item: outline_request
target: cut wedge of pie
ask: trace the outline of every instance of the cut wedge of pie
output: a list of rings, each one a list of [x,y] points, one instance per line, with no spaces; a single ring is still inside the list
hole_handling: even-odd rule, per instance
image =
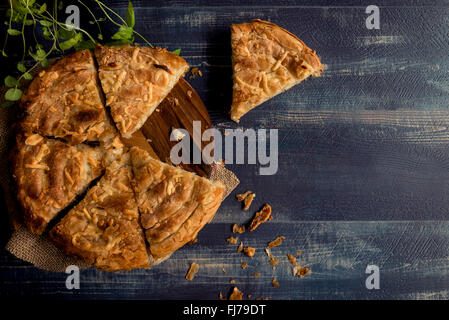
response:
[[[47,225],[56,215],[73,201],[77,195],[83,193],[92,181],[101,175],[104,170],[103,158],[105,152],[102,148],[89,146],[82,144],[72,146],[54,139],[48,139],[38,134],[24,135],[20,134],[16,138],[16,146],[12,154],[14,167],[13,174],[17,188],[17,197],[24,214],[24,221],[30,231],[40,235],[45,229]]]
[[[175,251],[187,243],[195,239],[198,233],[213,217],[221,203],[225,188],[221,182],[215,182],[154,159],[144,150],[135,147],[130,150],[135,182],[134,186],[141,217],[141,223],[145,231],[146,238],[149,244],[150,264],[156,264],[166,259]]]
[[[51,240],[67,254],[79,257],[89,264],[106,271],[127,270],[135,268],[149,268],[149,261],[143,231],[139,223],[139,214],[134,192],[131,187],[132,174],[129,162],[129,154],[125,153],[120,160],[112,163],[106,170],[105,174],[94,187],[89,190],[84,199],[69,212],[50,232]]]
[[[110,107],[112,117],[123,137],[130,138],[133,133],[141,128],[150,115],[168,94],[180,79],[188,70],[189,66],[184,59],[162,48],[155,48],[131,46],[115,47],[105,47],[98,45],[95,51],[99,67],[99,75],[103,90],[106,96],[106,105]]]
[[[233,67],[233,96],[230,116],[237,123],[241,117],[252,109],[271,98],[287,90],[311,76],[316,78],[322,71],[322,65],[315,51],[306,46],[299,38],[286,30],[272,23],[256,19],[249,23],[235,24],[231,26],[232,63]]]
[[[76,144],[86,141],[103,141],[111,138],[116,131],[109,118],[103,106],[97,72],[91,52],[87,50],[81,50],[62,58],[45,70],[41,71],[31,83],[26,93],[21,100],[21,105],[24,110],[25,116],[21,124],[24,131],[36,133],[49,137],[61,138],[71,144]]]

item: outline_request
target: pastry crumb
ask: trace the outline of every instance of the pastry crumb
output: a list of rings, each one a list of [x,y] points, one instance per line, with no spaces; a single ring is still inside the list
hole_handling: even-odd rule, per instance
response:
[[[260,273],[254,273],[254,276],[255,278],[260,277]]]
[[[311,273],[311,268],[296,266],[295,266],[293,270],[294,275],[300,277],[298,278],[302,278]]]
[[[278,288],[279,288],[279,283],[278,283],[275,275],[272,280],[272,286]]]
[[[249,210],[250,207],[256,195],[255,193],[250,193],[243,201],[243,210],[245,211]]]
[[[222,270],[222,272],[226,274],[227,272],[225,269],[225,268],[220,269]]]
[[[241,234],[245,232],[245,226],[243,225],[239,226],[238,224],[233,224],[232,231],[234,233],[236,233]]]
[[[232,292],[229,298],[229,300],[242,300],[243,295],[243,291],[242,293],[237,287],[234,287]]]
[[[239,247],[238,245],[237,252],[239,253],[243,251],[243,242],[240,242]]]
[[[228,243],[235,244],[237,244],[238,238],[239,237],[230,237],[226,239]]]
[[[278,246],[282,244],[282,240],[286,239],[285,236],[280,236],[278,237],[272,241],[268,243],[268,248],[270,248]]]
[[[265,204],[261,210],[255,213],[255,215],[249,227],[249,231],[253,231],[261,224],[272,219],[271,212],[271,207],[269,204]]]
[[[221,291],[219,293],[219,300],[227,300],[227,298],[223,297],[223,295]]]
[[[252,247],[245,247],[243,250],[246,255],[251,258],[254,256],[256,248]]]
[[[190,267],[185,277],[185,279],[190,281],[194,279],[195,276],[199,269],[199,265],[198,264],[193,262]]]
[[[192,91],[191,90],[187,90],[187,95],[190,99],[192,96]]]
[[[242,269],[245,269],[248,265],[248,263],[242,263],[241,266]]]
[[[296,255],[302,255],[302,251],[298,250],[296,253]]]
[[[235,284],[235,280],[233,279],[231,279],[230,282],[231,284]]]
[[[272,257],[269,261],[269,262],[272,266],[276,266],[279,262],[279,259]]]
[[[170,137],[172,141],[180,141],[187,135],[180,130],[176,128],[172,128],[171,137]]]
[[[291,264],[292,263],[295,267],[297,264],[296,258],[292,255],[291,254],[287,254],[287,256]]]
[[[236,194],[236,199],[240,202],[241,202],[253,192],[249,190],[241,194]]]
[[[202,74],[201,69],[200,71],[197,67],[193,67],[195,68],[192,68],[190,72],[191,72],[191,76],[189,76],[189,79],[195,79],[198,74],[201,78],[202,76]]]

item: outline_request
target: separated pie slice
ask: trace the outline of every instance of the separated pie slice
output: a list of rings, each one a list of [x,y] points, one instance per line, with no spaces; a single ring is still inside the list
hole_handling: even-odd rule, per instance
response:
[[[99,74],[103,90],[106,96],[106,105],[110,107],[112,117],[123,137],[128,138],[143,125],[150,115],[176,84],[181,77],[188,71],[189,66],[184,59],[161,48],[137,47],[133,46],[113,47],[106,47],[98,45],[95,52],[99,66]]]
[[[103,158],[104,154],[103,149],[91,147],[83,144],[72,146],[57,140],[46,138],[38,134],[24,135],[19,134],[16,139],[16,146],[12,155],[13,165],[13,173],[16,183],[18,200],[23,210],[25,223],[30,231],[40,235],[45,229],[47,225],[58,213],[72,202],[76,196],[84,192],[88,186],[93,180],[101,175],[104,170]]]
[[[37,133],[44,136],[61,138],[72,144],[77,144],[86,141],[101,141],[109,139],[116,131],[109,118],[103,106],[97,73],[92,54],[89,50],[81,50],[62,58],[48,68],[40,72],[31,83],[26,93],[22,98],[21,102],[25,115],[22,123],[23,131]]]
[[[132,173],[128,162],[129,156],[126,152],[120,160],[112,163],[106,170],[105,174],[94,187],[89,190],[84,199],[69,212],[50,232],[51,238],[55,244],[68,254],[82,258],[85,262],[105,271],[127,270],[135,268],[149,268],[149,261],[143,231],[139,223],[139,214],[134,193],[131,187]]]
[[[238,123],[241,117],[249,111],[262,103],[301,82],[310,76],[318,76],[322,71],[322,65],[314,50],[307,47],[301,40],[291,33],[272,23],[256,19],[250,23],[235,24],[231,26],[232,63],[233,67],[233,96],[231,110],[231,119]]]
[[[150,157],[148,153],[141,149],[134,147],[131,151],[131,160],[134,174],[136,195],[141,217],[141,223],[144,228],[149,247],[151,263],[156,264],[166,259],[175,251],[187,243],[195,239],[198,233],[213,217],[221,203],[225,188],[220,182],[214,182],[186,171],[161,162]]]

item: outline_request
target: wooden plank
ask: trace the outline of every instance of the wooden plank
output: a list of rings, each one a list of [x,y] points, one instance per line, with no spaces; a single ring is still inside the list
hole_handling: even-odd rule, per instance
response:
[[[421,298],[426,299],[449,298],[448,280],[449,236],[449,222],[353,222],[281,223],[273,220],[253,232],[239,235],[244,244],[256,247],[256,254],[252,260],[236,251],[236,245],[227,244],[224,239],[231,235],[230,224],[216,223],[209,224],[200,235],[198,243],[181,249],[174,254],[171,259],[151,270],[138,270],[114,273],[99,272],[92,268],[81,271],[80,290],[74,292],[65,289],[66,273],[50,273],[36,270],[21,263],[19,267],[11,256],[2,254],[0,258],[0,294],[15,295],[25,294],[77,298],[92,298],[191,299],[217,299],[219,290],[226,294],[233,285],[228,282],[235,279],[235,285],[254,298],[265,297],[272,299],[373,299]],[[298,249],[303,252],[297,259],[300,265],[312,268],[312,273],[301,280],[292,276],[292,266],[286,257],[287,253],[295,254]],[[365,269],[370,263],[380,267],[380,290],[367,290],[365,286]],[[281,260],[273,271],[264,250],[266,244],[279,235],[287,236],[282,245],[272,249],[273,255]],[[201,269],[192,282],[183,279],[191,262],[199,263]],[[273,276],[277,277],[280,287],[272,288],[271,283]],[[240,260],[250,264],[246,269],[242,270]],[[262,277],[254,278],[254,272],[260,273]],[[14,280],[20,278],[20,287]]]

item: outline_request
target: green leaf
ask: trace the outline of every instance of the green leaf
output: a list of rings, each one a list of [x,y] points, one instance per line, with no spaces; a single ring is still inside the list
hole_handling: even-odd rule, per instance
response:
[[[92,40],[88,39],[90,40],[84,40],[79,42],[74,46],[75,50],[91,49],[95,49],[95,44]]]
[[[128,9],[126,15],[126,22],[128,26],[129,27],[133,28],[135,25],[135,17],[132,3],[129,0],[128,5]]]
[[[18,30],[10,28],[9,28],[7,32],[8,32],[9,35],[13,36],[17,36],[22,34],[22,32]]]
[[[48,59],[44,58],[43,60],[42,58],[41,65],[44,69],[45,68],[49,65],[49,63]]]
[[[13,87],[20,86],[20,82],[15,78],[11,76],[7,75],[4,80],[4,84],[8,87]]]
[[[46,52],[42,49],[38,49],[36,52],[37,57],[40,59],[44,58],[46,54]]]
[[[24,24],[27,26],[33,25],[35,23],[34,20],[30,20],[29,19],[25,20]]]
[[[44,20],[39,20],[39,22],[42,26],[47,27],[53,26],[52,25],[52,23],[50,21]]]
[[[22,72],[25,72],[26,70],[26,68],[24,64],[20,62],[20,63],[17,64],[17,69]]]
[[[38,12],[38,14],[42,14],[47,8],[47,6],[45,2],[39,9]]]
[[[73,37],[72,38],[60,43],[59,44],[60,49],[64,51],[71,48],[77,44],[78,42],[82,40],[82,34],[80,33],[75,33],[77,34]]]
[[[58,9],[61,10],[62,10],[64,6],[63,1],[62,0],[59,2]]]
[[[17,88],[10,88],[5,94],[5,99],[9,101],[16,101],[20,100],[20,99],[22,95],[22,90],[21,90]]]
[[[118,40],[122,40],[131,41],[131,40],[133,37],[133,29],[129,27],[125,26],[120,26],[119,31],[114,34],[111,38],[111,39]]]
[[[103,35],[102,34],[98,34],[98,38],[99,40],[103,40]]]
[[[3,107],[10,107],[14,105],[15,103],[12,101],[5,101],[0,105]]]
[[[174,54],[179,56],[181,52],[181,49],[179,48],[171,52]]]
[[[2,50],[2,54],[4,57],[8,57],[8,56],[4,50]]]
[[[68,39],[73,38],[76,34],[74,30],[68,30],[61,28],[58,31],[58,36],[62,39]]]
[[[33,79],[33,77],[30,73],[26,72],[23,74],[24,79],[29,80]]]

